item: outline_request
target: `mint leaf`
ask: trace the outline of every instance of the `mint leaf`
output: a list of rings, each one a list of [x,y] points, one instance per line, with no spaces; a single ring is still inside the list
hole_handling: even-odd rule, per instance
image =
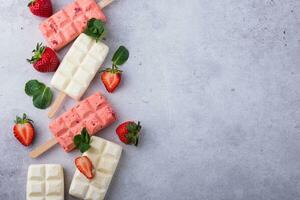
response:
[[[52,101],[53,95],[49,87],[45,87],[41,92],[37,93],[33,96],[33,103],[35,107],[41,109],[45,109],[50,106],[50,105]]]
[[[93,18],[88,21],[87,26],[84,32],[87,35],[91,37],[97,41],[95,42],[97,42],[103,38],[106,32],[104,24],[101,20]]]
[[[114,66],[115,65],[121,65],[123,64],[128,60],[129,56],[129,51],[125,48],[127,47],[121,46],[120,46],[113,56],[112,61]]]
[[[78,148],[81,143],[81,135],[78,135],[74,136],[74,137],[73,141],[76,148]]]
[[[83,128],[81,132],[81,134],[77,135],[73,138],[73,141],[76,148],[80,150],[81,153],[83,153],[89,149],[90,147],[90,143],[91,139],[89,134],[86,128]]]
[[[50,105],[52,101],[53,95],[49,87],[47,87],[44,83],[40,82],[37,80],[31,80],[27,82],[25,86],[25,92],[28,96],[32,96],[33,98],[33,105],[37,108],[41,109],[45,109],[50,106]]]
[[[42,83],[36,80],[31,80],[27,82],[25,86],[25,92],[28,96],[32,96],[36,94],[41,92],[41,89],[42,91],[45,87],[45,84]]]
[[[82,143],[81,142],[80,147],[79,149],[81,153],[83,153],[87,151],[90,147],[90,144],[86,143]]]

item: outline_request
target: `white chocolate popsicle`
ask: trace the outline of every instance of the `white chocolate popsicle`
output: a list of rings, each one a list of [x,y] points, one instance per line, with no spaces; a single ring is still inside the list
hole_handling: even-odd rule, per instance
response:
[[[38,165],[30,165],[28,169],[27,184],[27,192],[26,199],[29,200],[64,200],[64,180],[63,169],[61,165],[55,164],[42,164]]]
[[[55,114],[66,95],[76,100],[80,100],[80,99],[85,92],[89,86],[91,82],[106,58],[109,51],[109,47],[103,43],[99,41],[98,42],[86,34],[82,33],[76,40],[64,58],[58,69],[55,73],[51,81],[51,85],[55,88],[60,91],[60,94],[52,106],[49,112],[48,116],[51,117]]]
[[[91,147],[88,151],[83,154],[83,156],[87,156],[91,161],[95,171],[95,175],[93,179],[88,180],[77,168],[70,186],[69,194],[80,199],[91,200],[103,200],[105,196],[108,189],[110,183],[114,174],[120,158],[122,150],[122,147],[116,144],[109,141],[103,139],[99,137],[93,136],[91,139]]]
[[[54,75],[51,81],[51,85],[57,89],[63,92],[74,99],[79,100],[84,93],[87,89],[95,75],[104,61],[108,53],[109,49],[105,44],[101,42],[97,42],[93,39],[85,34],[81,34],[76,40],[64,58],[58,69]]]

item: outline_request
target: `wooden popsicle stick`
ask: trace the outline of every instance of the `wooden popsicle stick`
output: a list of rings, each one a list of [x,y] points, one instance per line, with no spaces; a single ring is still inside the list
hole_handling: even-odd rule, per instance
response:
[[[30,152],[29,156],[32,158],[36,158],[51,148],[56,144],[57,144],[57,141],[53,138],[49,140],[45,143],[41,145],[31,152]]]
[[[115,0],[102,0],[97,4],[103,9],[104,8],[113,2]]]
[[[66,94],[62,92],[61,91],[51,107],[50,108],[49,112],[48,113],[48,117],[51,118],[53,117],[61,105],[64,100],[66,96]]]

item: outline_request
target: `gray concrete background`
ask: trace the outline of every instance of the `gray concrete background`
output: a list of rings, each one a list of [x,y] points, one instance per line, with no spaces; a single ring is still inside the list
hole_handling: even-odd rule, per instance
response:
[[[124,67],[124,80],[116,92],[110,95],[104,92],[115,108],[119,116],[119,121],[101,133],[101,137],[120,143],[114,132],[118,123],[128,119],[140,120],[143,125],[143,133],[139,147],[124,146],[124,152],[117,171],[106,197],[112,200],[155,200],[197,200],[300,200],[300,108],[300,68],[300,0],[190,0],[186,1],[172,0],[165,1],[157,0],[119,0],[105,10],[109,20],[107,24],[109,32],[106,42],[111,48],[110,59],[117,46],[124,43],[132,53],[130,59]],[[60,163],[64,167],[66,187],[66,199],[72,199],[67,193],[71,179],[75,170],[73,160],[80,152],[64,153],[58,145],[39,159],[33,160],[28,157],[28,152],[52,137],[47,127],[49,122],[45,111],[34,108],[29,97],[23,92],[24,84],[30,79],[37,79],[48,84],[53,74],[42,74],[35,71],[26,61],[37,42],[44,41],[37,27],[41,19],[32,16],[26,7],[27,1],[12,0],[8,1],[1,0],[0,25],[1,29],[0,40],[0,106],[1,125],[0,136],[0,200],[25,200],[25,191],[27,168],[32,163]],[[28,148],[23,147],[13,138],[12,128],[15,115],[21,115],[25,111],[35,122],[37,134],[34,144]],[[104,89],[97,76],[85,96]],[[53,0],[55,11],[72,0]],[[74,101],[69,99],[65,104],[62,112],[73,105]],[[59,53],[61,59],[68,47]],[[111,64],[107,58],[106,66]]]

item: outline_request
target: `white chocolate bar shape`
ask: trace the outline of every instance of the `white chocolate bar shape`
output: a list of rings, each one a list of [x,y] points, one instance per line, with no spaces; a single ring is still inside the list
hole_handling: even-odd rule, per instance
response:
[[[28,169],[27,184],[27,195],[26,199],[29,200],[64,200],[64,180],[63,169],[61,165],[55,164],[43,164],[39,165],[30,165]]]
[[[87,179],[77,168],[75,173],[70,187],[69,194],[73,196],[81,199],[90,200],[103,200],[107,191],[120,158],[122,150],[122,147],[116,144],[109,141],[103,139],[99,137],[93,136],[92,138],[91,147],[88,151],[83,154],[83,156],[87,156],[91,161],[95,170],[95,176],[92,180]]]
[[[76,39],[76,40],[64,58],[58,69],[54,75],[51,81],[52,86],[71,97],[78,101],[87,89],[95,75],[103,63],[108,53],[109,49],[105,44],[99,41],[97,43],[95,40],[83,33]]]

